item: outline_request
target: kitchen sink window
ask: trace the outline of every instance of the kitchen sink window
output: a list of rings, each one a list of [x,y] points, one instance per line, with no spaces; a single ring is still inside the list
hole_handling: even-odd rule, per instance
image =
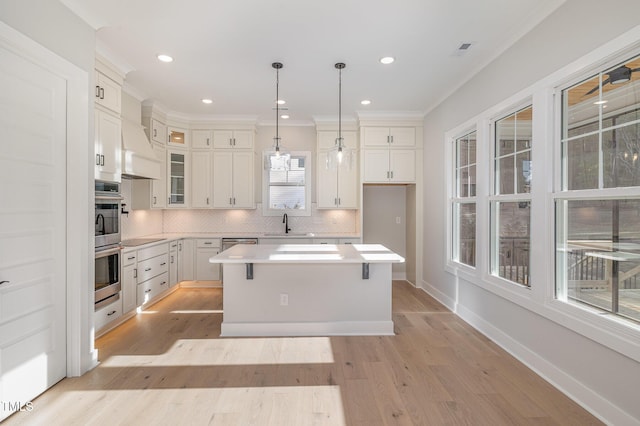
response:
[[[282,156],[278,157],[272,152],[264,153],[265,166],[263,177],[263,214],[277,216],[286,213],[293,216],[310,216],[310,179],[311,173],[310,167],[311,152],[292,152],[289,158]]]

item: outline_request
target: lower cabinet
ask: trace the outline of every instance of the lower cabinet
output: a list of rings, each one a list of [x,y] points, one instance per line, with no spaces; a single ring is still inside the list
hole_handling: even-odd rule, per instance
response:
[[[147,280],[137,285],[137,297],[138,305],[142,305],[148,302],[169,288],[169,283],[168,272],[165,272],[157,276]]]
[[[218,281],[221,279],[220,268],[220,264],[213,264],[209,262],[209,258],[216,255],[220,252],[220,239],[214,239],[198,239],[196,243],[196,258],[195,279],[199,281]]]
[[[178,260],[178,282],[187,281],[191,281],[195,279],[194,257],[195,255],[195,240],[191,239],[183,239],[178,241],[178,251],[177,256]]]
[[[169,263],[168,244],[165,243],[138,250],[137,253],[137,305],[139,306],[148,302],[164,291],[169,288]]]
[[[94,326],[95,330],[99,330],[106,326],[106,325],[122,316],[123,311],[122,304],[122,300],[119,296],[118,299],[111,303],[99,309],[94,312]]]
[[[123,266],[121,278],[122,309],[123,313],[127,313],[133,310],[137,307],[137,265],[135,263]],[[128,255],[130,256],[131,254],[125,254],[125,260]]]
[[[179,267],[178,262],[178,241],[173,241],[169,243],[169,286],[172,287],[178,284],[178,271]]]

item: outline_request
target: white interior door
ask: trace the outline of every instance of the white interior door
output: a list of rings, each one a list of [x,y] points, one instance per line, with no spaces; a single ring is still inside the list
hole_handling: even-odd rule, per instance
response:
[[[66,169],[66,81],[0,45],[0,126],[3,136],[0,142],[0,293],[0,403],[0,420],[8,416],[66,375]]]

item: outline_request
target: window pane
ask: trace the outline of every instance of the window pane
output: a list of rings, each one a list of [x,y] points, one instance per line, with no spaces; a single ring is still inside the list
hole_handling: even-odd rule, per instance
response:
[[[497,202],[498,210],[498,259],[497,266],[498,270],[492,273],[514,282],[524,285],[529,286],[530,240],[530,202]]]
[[[563,91],[563,102],[566,108],[563,112],[565,127],[563,130],[563,139],[572,136],[577,136],[597,129],[597,127],[588,126],[599,118],[600,105],[593,103],[599,100],[599,84],[600,80],[598,75],[577,85]]]
[[[517,193],[529,193],[530,189],[532,176],[531,161],[531,151],[526,151],[518,154],[516,160],[517,184]]]
[[[558,241],[566,259],[559,265],[565,265],[566,271],[562,271],[566,279],[567,295],[570,299],[640,321],[640,215],[640,200],[603,200],[597,201],[571,200],[560,204],[567,206],[563,216],[566,222],[560,226],[566,230],[566,241]]]
[[[498,160],[497,168],[496,173],[496,181],[498,185],[497,190],[498,194],[514,194],[514,156],[507,156],[509,157],[502,158]]]
[[[640,161],[639,157],[640,145],[640,124],[631,125],[603,132],[604,170],[604,184],[605,188],[636,186],[640,185]]]
[[[568,190],[593,189],[598,188],[599,156],[599,152],[598,135],[596,134],[565,142],[565,155],[567,159],[566,164],[567,169],[566,174]]]
[[[476,228],[476,207],[475,203],[458,204],[458,217],[457,219],[459,232],[458,251],[458,261],[471,266],[475,266],[475,260],[476,242],[475,238]]]

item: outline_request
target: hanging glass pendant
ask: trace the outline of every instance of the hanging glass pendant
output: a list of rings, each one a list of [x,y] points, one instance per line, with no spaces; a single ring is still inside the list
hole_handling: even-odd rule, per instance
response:
[[[279,62],[273,62],[272,66],[276,71],[276,97],[275,101],[276,107],[275,106],[276,114],[276,134],[274,138],[273,151],[267,153],[265,157],[265,169],[278,170],[278,171],[289,170],[290,164],[290,154],[284,150],[281,144],[281,139],[279,136],[279,123],[280,109],[279,88],[279,70],[283,68],[283,64]]]
[[[334,147],[331,148],[327,154],[327,160],[326,165],[327,169],[336,169],[341,167],[345,167],[351,169],[353,161],[353,151],[345,145],[342,135],[341,118],[341,107],[342,89],[341,76],[342,70],[347,66],[343,63],[336,63],[335,68],[339,70],[339,112],[338,116],[339,120],[338,132],[338,136],[336,139]]]

